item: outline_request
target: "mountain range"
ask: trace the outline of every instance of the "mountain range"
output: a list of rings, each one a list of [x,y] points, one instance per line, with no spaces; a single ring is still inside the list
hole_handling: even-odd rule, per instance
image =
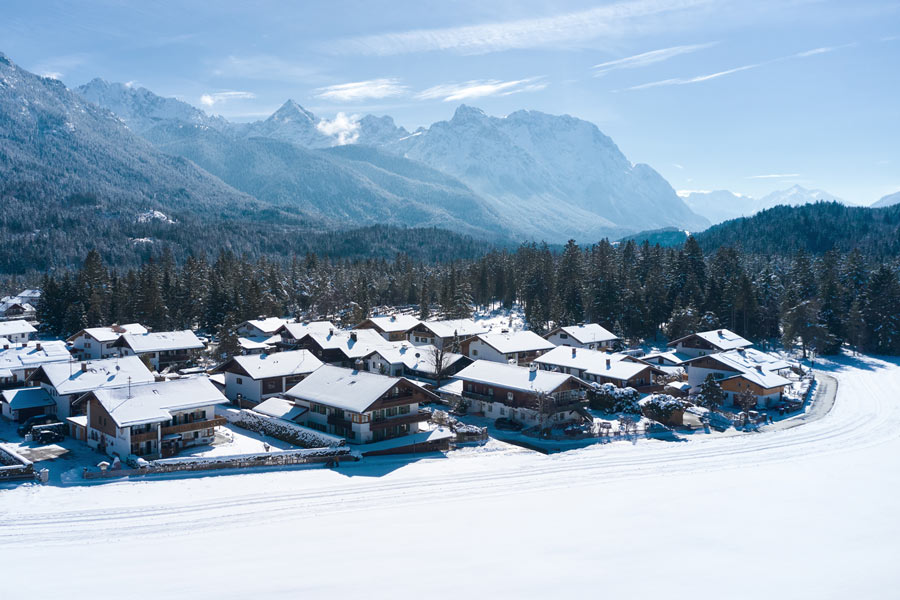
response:
[[[870,206],[873,208],[882,208],[892,206],[900,203],[900,192],[895,192],[895,193],[887,195],[881,198]]]
[[[126,125],[165,153],[188,159],[236,189],[284,210],[294,210],[304,217],[330,227],[384,223],[443,227],[487,238],[533,239],[560,242],[572,237],[585,242],[644,229],[671,226],[696,230],[708,226],[708,220],[693,213],[659,174],[647,165],[632,164],[594,124],[568,116],[557,116],[522,110],[503,118],[492,117],[475,108],[460,105],[451,119],[410,133],[387,116],[366,115],[337,128],[289,99],[267,119],[247,124],[229,123],[177,100],[160,97],[142,88],[96,80],[76,89],[84,98],[116,113]]]
[[[725,190],[707,191],[683,191],[678,193],[693,211],[705,217],[714,225],[732,219],[751,216],[759,212],[779,205],[798,206],[819,202],[845,202],[839,198],[825,191],[816,189],[810,190],[797,184],[787,189],[774,191],[759,199]]]

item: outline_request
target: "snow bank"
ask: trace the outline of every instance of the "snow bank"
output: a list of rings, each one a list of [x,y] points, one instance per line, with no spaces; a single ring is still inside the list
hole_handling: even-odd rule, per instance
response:
[[[271,417],[245,409],[240,410],[226,409],[218,411],[219,415],[223,416],[234,425],[281,440],[302,448],[317,448],[343,446],[347,442],[342,438],[321,432],[281,419]]]

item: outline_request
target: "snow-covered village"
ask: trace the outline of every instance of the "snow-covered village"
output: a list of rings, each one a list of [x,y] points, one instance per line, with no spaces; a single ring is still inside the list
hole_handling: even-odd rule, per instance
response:
[[[6,0],[0,17],[0,599],[441,599],[445,598],[892,599],[899,595],[900,517],[900,211],[898,83],[900,8],[896,0],[734,2],[727,0],[538,0],[362,3],[354,1]]]

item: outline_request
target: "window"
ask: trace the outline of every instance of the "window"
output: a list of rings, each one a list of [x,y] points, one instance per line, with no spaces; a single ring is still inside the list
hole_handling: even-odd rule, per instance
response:
[[[511,402],[514,398],[514,394],[511,392],[507,392],[507,400]]]
[[[402,414],[406,414],[410,413],[411,409],[412,408],[408,405],[404,405],[404,406],[399,407],[399,413]]]
[[[477,348],[472,350],[472,355],[475,356],[479,355],[478,354]]]
[[[560,333],[559,335],[560,339],[568,339],[568,335],[565,333]]]

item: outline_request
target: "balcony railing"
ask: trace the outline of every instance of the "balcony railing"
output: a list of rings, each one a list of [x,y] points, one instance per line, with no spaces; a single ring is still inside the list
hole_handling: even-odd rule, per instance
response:
[[[337,427],[352,428],[352,421],[343,416],[339,416],[334,414],[327,415],[327,422],[329,425],[333,425]]]
[[[199,420],[187,423],[183,423],[176,425],[162,427],[162,431],[159,434],[156,429],[146,432],[136,433],[132,433],[130,438],[132,443],[141,443],[147,441],[156,441],[158,437],[167,435],[187,432],[212,428],[226,424],[227,420],[222,417],[214,417],[216,418],[205,420]]]
[[[544,412],[549,413],[565,410],[569,410],[584,403],[585,395],[582,390],[569,390],[551,395],[543,402]],[[463,397],[488,402],[498,402],[511,408],[525,408],[537,411],[541,405],[541,402],[536,394],[528,397],[524,400],[517,398],[513,400],[508,400],[505,395],[486,395],[468,391],[463,391]]]
[[[388,427],[399,425],[416,423],[429,420],[430,413],[426,411],[417,411],[415,412],[394,417],[387,417],[370,423],[370,429],[374,431]]]

